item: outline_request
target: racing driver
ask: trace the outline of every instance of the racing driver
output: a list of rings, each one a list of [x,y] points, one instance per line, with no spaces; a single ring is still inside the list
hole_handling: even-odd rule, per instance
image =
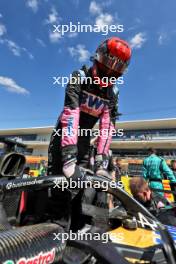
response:
[[[50,142],[48,153],[48,174],[53,175],[64,174],[68,179],[71,178],[75,180],[82,177],[79,167],[81,160],[85,159],[90,143],[90,134],[81,135],[77,134],[78,130],[83,131],[90,130],[93,128],[97,121],[99,121],[99,134],[97,144],[97,154],[95,160],[97,172],[102,167],[108,154],[112,136],[112,132],[115,127],[115,121],[118,114],[118,89],[114,83],[114,79],[116,80],[123,75],[129,64],[131,56],[131,48],[127,42],[117,37],[112,37],[102,42],[98,47],[95,54],[92,58],[93,64],[89,69],[84,65],[81,70],[77,70],[72,73],[72,76],[78,80],[75,85],[70,80],[66,88],[64,107],[62,112],[59,117],[55,128],[53,131]],[[104,81],[103,77],[106,77],[106,84]],[[64,129],[67,133],[63,133]],[[107,130],[107,134],[103,132]],[[85,81],[80,82],[80,79]]]

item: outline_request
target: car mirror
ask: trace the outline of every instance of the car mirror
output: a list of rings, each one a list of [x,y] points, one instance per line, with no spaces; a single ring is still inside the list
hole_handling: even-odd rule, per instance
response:
[[[127,218],[122,221],[122,226],[126,229],[132,230],[136,230],[138,228],[138,224],[136,218],[134,217],[132,218]]]
[[[2,157],[1,156],[0,163],[0,177],[17,177],[22,176],[25,165],[26,160],[24,155],[17,153],[12,152],[7,154]]]

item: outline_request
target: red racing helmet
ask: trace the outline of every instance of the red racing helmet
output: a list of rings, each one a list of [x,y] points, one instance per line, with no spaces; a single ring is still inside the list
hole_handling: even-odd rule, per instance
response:
[[[124,73],[128,66],[130,62],[131,54],[131,49],[128,43],[125,41],[117,37],[112,37],[102,42],[98,48],[97,49],[95,55],[93,59],[95,63],[94,68],[97,68],[98,74],[98,75],[102,77],[103,76],[111,77],[112,76],[117,78],[121,76]]]

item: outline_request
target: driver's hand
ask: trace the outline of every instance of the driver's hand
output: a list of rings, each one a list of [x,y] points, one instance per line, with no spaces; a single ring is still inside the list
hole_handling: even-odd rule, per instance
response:
[[[165,207],[164,203],[161,202],[163,201],[159,201],[157,205],[157,207],[158,209],[163,208]]]
[[[107,156],[101,154],[97,154],[95,157],[95,169],[96,175],[100,176],[104,176],[109,177],[109,174],[107,169],[108,167],[109,161]]]
[[[74,181],[83,180],[85,176],[85,173],[82,171],[81,170],[77,164],[76,166],[76,162],[77,162],[76,158],[73,157],[69,159],[65,159],[65,162],[63,162],[63,166],[62,170],[64,175],[67,179],[72,179]]]
[[[66,160],[68,161],[64,162],[63,167],[63,173],[65,177],[69,178],[73,176],[75,172],[76,164],[76,159],[72,158],[74,159]]]

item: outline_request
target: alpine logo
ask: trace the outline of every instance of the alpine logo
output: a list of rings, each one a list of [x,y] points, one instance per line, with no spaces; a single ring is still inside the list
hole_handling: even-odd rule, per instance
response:
[[[50,264],[54,262],[55,256],[55,249],[53,249],[50,251],[45,253],[41,252],[36,256],[32,258],[28,259],[24,258],[22,258],[16,262],[12,261],[13,260],[8,260],[3,263],[4,264]]]

